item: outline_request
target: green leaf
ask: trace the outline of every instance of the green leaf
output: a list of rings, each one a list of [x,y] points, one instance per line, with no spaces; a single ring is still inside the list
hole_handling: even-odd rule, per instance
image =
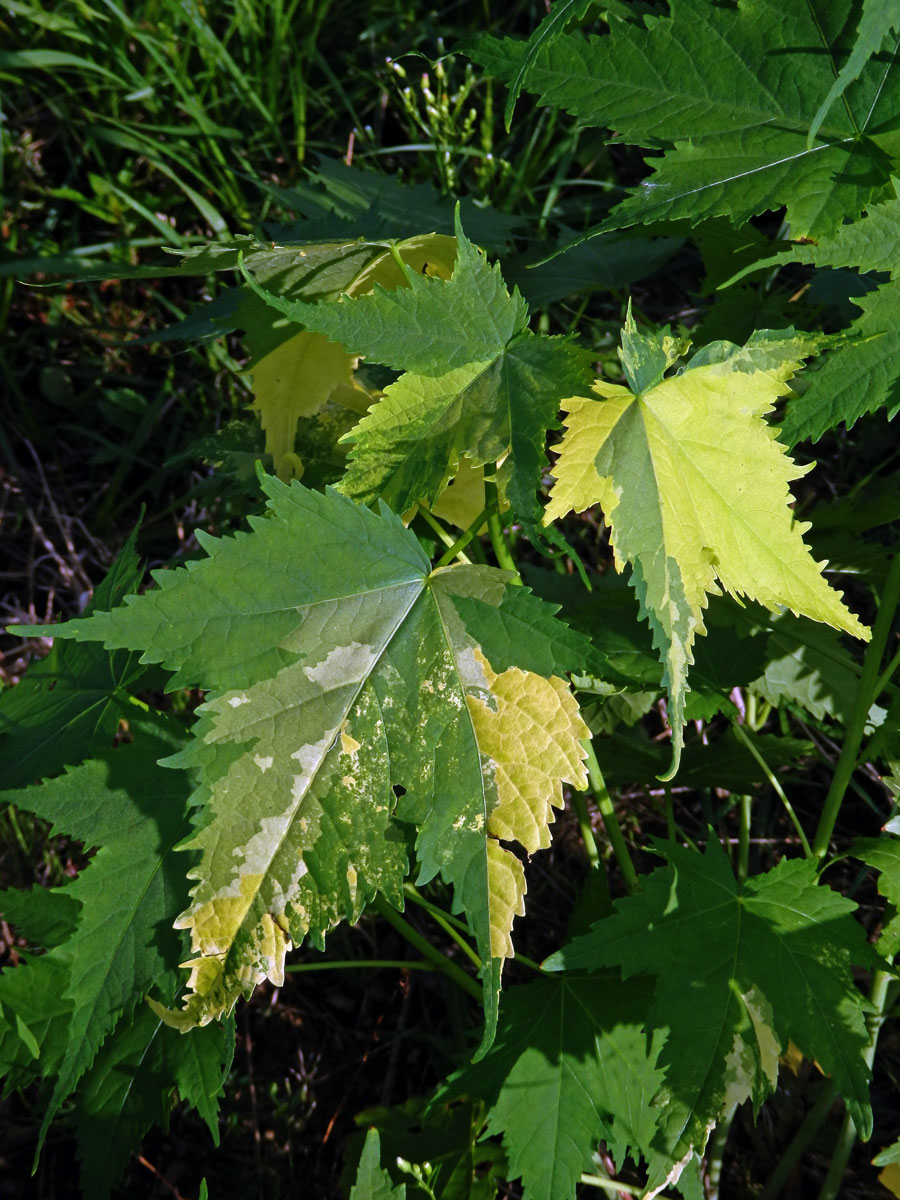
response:
[[[900,411],[900,279],[892,280],[864,296],[855,297],[852,302],[862,310],[863,315],[850,326],[848,333],[855,340],[831,352],[820,369],[812,376],[811,385],[802,396],[791,401],[788,405],[780,437],[790,446],[807,439],[816,441],[827,431],[843,422],[850,429],[861,416],[885,409],[890,420]]]
[[[477,1098],[467,1102],[456,1100],[444,1104],[419,1098],[413,1098],[390,1108],[379,1107],[366,1109],[355,1117],[356,1124],[363,1128],[375,1126],[380,1136],[382,1157],[392,1164],[402,1159],[427,1173],[427,1179],[435,1200],[496,1200],[498,1179],[505,1178],[505,1157],[499,1144],[479,1139],[484,1127],[484,1106]],[[355,1158],[362,1148],[364,1137],[361,1133],[348,1138],[347,1155]]]
[[[294,452],[299,420],[318,415],[331,400],[364,414],[373,400],[353,379],[354,357],[319,333],[303,330],[297,332],[275,317],[275,310],[265,305],[248,325],[244,339],[254,357],[248,368],[252,378],[255,401],[253,406],[266,433],[266,450],[272,457],[278,477],[287,482],[303,473],[303,459]],[[349,295],[369,294],[376,284],[387,290],[405,285],[406,277],[398,259],[413,272],[449,278],[457,249],[454,238],[433,234],[406,239],[389,248],[371,245],[369,255],[358,260],[353,276],[340,275],[340,291]],[[322,262],[313,276],[317,298],[322,298]],[[294,279],[280,283],[292,296],[298,293]],[[332,279],[328,299],[337,299],[336,279]],[[310,285],[305,282],[300,294],[310,295]],[[323,248],[313,247],[307,252],[314,255]]]
[[[512,667],[495,674],[484,651],[468,636],[454,604],[461,595],[501,602],[509,576],[493,568],[466,566],[432,572],[414,535],[386,508],[378,515],[333,492],[322,495],[264,477],[272,514],[250,520],[253,532],[219,540],[202,537],[209,559],[153,575],[160,587],[109,613],[55,627],[56,636],[101,639],[109,646],[146,647],[144,657],[176,672],[171,685],[209,687],[191,746],[174,761],[198,771],[195,803],[205,809],[204,821],[187,846],[200,852],[191,904],[175,924],[192,935],[191,993],[183,1013],[156,1010],[181,1028],[208,1021],[230,1010],[238,996],[266,977],[281,983],[285,951],[308,934],[317,945],[340,920],[355,921],[377,890],[400,908],[407,857],[406,836],[394,818],[416,826],[420,883],[439,874],[454,887],[455,909],[467,913],[483,960],[489,1038],[502,961],[512,953],[510,926],[522,907],[524,872],[519,859],[498,840],[517,841],[530,853],[548,845],[553,806],[562,806],[561,780],[586,786],[581,740],[589,736],[566,683]]]
[[[355,1182],[350,1192],[350,1200],[406,1200],[406,1184],[393,1186],[390,1176],[380,1165],[381,1151],[378,1130],[373,1128],[368,1131],[360,1160]]]
[[[341,345],[352,355],[363,355],[403,373],[353,431],[349,467],[340,487],[347,495],[368,502],[379,496],[401,513],[420,500],[431,505],[441,493],[464,456],[474,466],[496,463],[509,452],[512,466],[507,494],[515,510],[526,519],[537,519],[536,491],[544,462],[544,441],[547,429],[556,423],[560,398],[586,388],[590,355],[561,338],[538,337],[527,330],[528,308],[518,292],[508,293],[497,267],[491,268],[457,223],[457,261],[450,281],[409,272],[406,286],[329,304],[293,302],[257,289],[266,301],[289,318]]]
[[[536,262],[536,252],[503,257],[503,269],[506,282],[518,288],[532,308],[543,308],[567,297],[624,288],[630,284],[657,273],[684,245],[683,239],[673,237],[646,237],[636,231],[623,234],[611,234],[600,236],[571,249],[565,249],[572,241],[571,233],[552,251],[552,257]]]
[[[721,343],[705,347],[676,375],[659,379],[677,349],[662,335],[656,353],[639,338],[629,315],[622,352],[630,378],[648,388],[636,395],[625,387],[599,382],[593,387],[600,400],[566,400],[567,430],[554,471],[557,479],[544,518],[546,523],[599,502],[609,525],[617,568],[632,567],[631,580],[664,666],[663,684],[668,689],[674,775],[681,751],[687,678],[695,637],[704,633],[703,614],[707,596],[722,589],[737,598],[748,595],[772,610],[782,605],[868,640],[869,632],[829,588],[802,540],[808,526],[793,521],[788,484],[801,474],[777,442],[764,418],[811,347],[791,331],[757,334],[744,349]]]
[[[0,693],[0,771],[6,788],[22,787],[60,772],[64,767],[75,765],[111,744],[119,721],[133,713],[128,690],[143,673],[133,653],[119,652],[110,655],[95,647],[54,646],[47,657],[33,663],[19,684]],[[135,589],[143,575],[135,552],[136,528],[115,560],[106,578],[98,587],[84,615],[116,606],[125,594]]]
[[[77,925],[81,905],[65,887],[52,889],[45,888],[38,885],[27,891],[18,889],[6,889],[0,892],[0,913],[32,947],[50,948],[61,944],[71,935]]]
[[[484,1099],[489,1109],[487,1134],[502,1134],[509,1161],[509,1179],[522,1179],[525,1200],[566,1200],[574,1197],[581,1172],[590,1170],[597,1143],[603,1139],[620,1165],[629,1153],[650,1155],[658,1118],[650,1103],[664,1079],[656,1063],[663,1038],[659,1032],[649,1040],[644,1027],[650,993],[646,980],[622,981],[615,972],[585,977],[572,974],[512,988],[505,994],[496,1044],[481,1062],[463,1069],[438,1091],[437,1101],[464,1094]]]
[[[778,1057],[790,1040],[834,1078],[862,1137],[868,1137],[873,1125],[867,1092],[865,1001],[854,982],[852,964],[874,966],[879,961],[852,915],[856,906],[817,881],[815,861],[783,861],[773,870],[738,884],[716,839],[711,837],[704,856],[672,843],[658,843],[670,861],[649,876],[642,892],[616,902],[616,912],[545,963],[547,969],[591,969],[619,965],[625,975],[652,974],[658,980],[648,1028],[669,1030],[658,1064],[666,1072],[666,1084],[656,1101],[669,1164],[705,1147],[712,1124],[734,1104],[751,1097],[756,1109],[776,1085]],[[661,1185],[666,1175],[651,1175],[649,1187]]]
[[[834,233],[821,237],[815,242],[796,243],[774,255],[764,258],[757,256],[751,263],[719,285],[726,288],[749,274],[793,263],[799,263],[822,267],[857,267],[861,272],[888,271],[894,274],[900,270],[900,199],[894,196],[880,203],[870,206],[861,218],[840,226]]]
[[[816,113],[811,124],[807,141],[808,146],[812,145],[824,120],[837,100],[844,95],[849,85],[858,78],[868,62],[880,49],[891,32],[900,32],[900,14],[894,0],[863,0],[856,40],[850,55]]]
[[[859,666],[841,643],[838,633],[828,628],[814,625],[785,612],[771,619],[765,670],[751,685],[754,691],[776,707],[787,699],[798,704],[820,720],[827,716],[846,724],[850,717],[859,684]]]
[[[889,918],[881,931],[877,945],[878,949],[888,960],[892,960],[900,948],[900,874],[900,839],[884,833],[878,838],[861,838],[856,840],[850,848],[850,853],[878,871],[877,887],[879,892],[890,903]]]
[[[197,1108],[210,1128],[214,1143],[218,1146],[217,1099],[225,1070],[230,1062],[234,1031],[216,1023],[183,1037],[167,1026],[144,1004],[130,1016],[124,1016],[97,1055],[77,1092],[75,1115],[83,1194],[95,1200],[105,1200],[119,1179],[132,1152],[138,1149],[147,1130],[154,1124],[167,1126],[173,1090],[177,1088],[182,1099]]]
[[[90,1066],[97,1051],[122,1014],[131,1012],[152,985],[165,989],[175,978],[179,953],[178,940],[168,927],[184,900],[185,884],[170,852],[188,830],[183,811],[187,790],[182,773],[157,767],[157,760],[179,744],[165,726],[145,718],[132,723],[134,742],[125,743],[45,784],[0,796],[54,823],[53,832],[66,832],[100,849],[64,893],[82,904],[77,927],[71,938],[41,957],[0,976],[0,1004],[19,1010],[32,1029],[30,1004],[22,997],[64,977],[63,998],[70,1008],[62,1043],[60,1014],[51,1017],[52,1032],[41,1061],[42,1074],[58,1076],[39,1137],[41,1141],[53,1116]]]
[[[568,22],[583,19],[596,0],[558,0],[552,6],[548,14],[529,37],[515,75],[511,81],[504,117],[505,129],[509,132],[517,99],[521,92],[529,70],[542,48],[548,45],[563,32]]]
[[[785,206],[793,236],[817,237],[854,218],[887,188],[896,151],[893,129],[900,110],[900,90],[894,84],[896,64],[871,58],[824,120],[813,145],[807,146],[808,132],[840,71],[842,53],[849,45],[853,5],[847,0],[827,4],[783,4],[768,0],[725,5],[705,0],[672,0],[670,16],[647,16],[643,23],[614,23],[607,36],[560,35],[542,46],[526,64],[527,43],[483,38],[472,54],[488,71],[508,81],[524,73],[524,87],[538,94],[540,103],[565,108],[583,124],[611,128],[622,141],[665,151],[653,161],[654,173],[597,228],[604,231],[632,224],[684,218],[695,224],[709,216],[728,216],[738,226],[757,213]]]
[[[508,585],[498,605],[475,596],[461,596],[454,599],[454,604],[470,636],[481,645],[490,647],[489,660],[494,671],[501,672],[515,665],[545,676],[576,672],[601,674],[607,665],[594,649],[590,638],[569,626],[557,616],[560,606],[543,601],[526,587]]]

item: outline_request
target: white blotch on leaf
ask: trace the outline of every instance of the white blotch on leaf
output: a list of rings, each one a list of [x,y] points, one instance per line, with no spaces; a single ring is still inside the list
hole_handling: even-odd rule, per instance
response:
[[[376,656],[371,646],[352,641],[348,646],[334,647],[321,662],[311,667],[304,667],[304,672],[309,680],[326,690],[330,690],[365,679],[376,662]]]
[[[271,768],[274,762],[274,758],[271,756],[254,755],[254,761],[262,773],[264,773]]]

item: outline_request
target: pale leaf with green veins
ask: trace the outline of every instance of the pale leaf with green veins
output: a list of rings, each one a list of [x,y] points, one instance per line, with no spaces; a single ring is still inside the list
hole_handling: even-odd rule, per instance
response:
[[[492,1034],[502,961],[512,953],[511,923],[523,910],[524,872],[520,859],[500,842],[517,840],[529,854],[549,844],[549,823],[562,801],[561,781],[586,787],[581,741],[590,735],[565,681],[513,667],[493,672],[488,655],[468,634],[454,602],[465,595],[503,605],[509,576],[493,567],[455,566],[433,571],[416,538],[385,506],[379,515],[332,491],[324,495],[265,476],[271,512],[231,539],[202,538],[208,559],[154,575],[159,587],[110,613],[52,628],[55,634],[143,648],[145,661],[159,661],[176,673],[170,685],[209,688],[190,746],[173,761],[197,771],[196,803],[205,815],[187,847],[199,853],[191,904],[175,923],[192,938],[190,994],[182,1011],[155,1010],[181,1028],[220,1017],[265,977],[280,984],[287,950],[308,935],[318,945],[341,920],[355,921],[377,891],[400,908],[408,851],[402,822],[418,828],[416,847],[420,883],[438,874],[454,888],[454,910],[466,912],[483,962],[488,1041]]]
[[[723,342],[703,349],[679,374],[664,375],[684,347],[665,335],[655,339],[638,335],[629,313],[623,338],[623,367],[634,389],[598,381],[594,388],[599,399],[564,401],[566,433],[554,471],[556,478],[544,519],[546,523],[599,503],[609,525],[617,569],[631,566],[631,580],[663,664],[673,742],[672,776],[677,769],[682,746],[685,696],[694,640],[705,632],[703,612],[708,596],[723,590],[738,598],[745,595],[774,610],[782,606],[867,640],[870,634],[825,581],[802,539],[808,525],[793,522],[789,482],[804,473],[787,456],[764,417],[816,344],[789,334],[756,334],[744,349]]]
[[[778,1058],[790,1040],[834,1078],[860,1134],[867,1138],[873,1125],[868,1096],[866,1000],[854,981],[853,964],[876,968],[881,963],[852,914],[857,906],[818,881],[815,860],[784,860],[771,871],[738,884],[718,842],[711,835],[705,855],[670,842],[656,843],[670,861],[647,877],[643,891],[615,902],[616,912],[546,961],[545,969],[585,970],[621,965],[624,975],[656,976],[655,999],[647,1018],[647,1031],[668,1030],[657,1064],[667,1077],[656,1099],[662,1155],[651,1166],[648,1195],[653,1195],[672,1178],[671,1165],[703,1151],[713,1124],[735,1104],[750,1098],[756,1110],[777,1084]]]

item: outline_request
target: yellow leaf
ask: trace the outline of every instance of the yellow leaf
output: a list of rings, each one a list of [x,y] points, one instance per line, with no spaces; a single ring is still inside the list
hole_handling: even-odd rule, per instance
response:
[[[496,790],[496,802],[487,820],[488,882],[491,918],[491,956],[510,957],[513,953],[510,933],[514,917],[524,912],[525,881],[521,863],[511,852],[502,848],[496,839],[519,842],[529,854],[550,845],[549,825],[554,818],[553,808],[563,805],[562,780],[581,790],[587,786],[583,740],[590,739],[590,731],[582,718],[568,684],[555,676],[548,679],[514,667],[497,675],[482,653],[477,647],[473,653],[483,672],[489,689],[487,696],[466,695],[480,753]]]
[[[879,1182],[896,1197],[900,1197],[900,1164],[896,1163],[891,1163],[882,1169],[878,1176]]]
[[[319,334],[303,330],[287,339],[253,365],[251,369],[254,398],[253,410],[259,415],[266,437],[266,451],[272,456],[276,475],[286,482],[301,475],[302,467],[294,449],[298,420],[318,413],[336,392],[353,389],[353,358],[341,347]]]

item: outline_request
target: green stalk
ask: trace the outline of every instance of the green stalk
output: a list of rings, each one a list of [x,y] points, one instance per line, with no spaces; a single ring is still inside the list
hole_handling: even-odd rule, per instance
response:
[[[612,912],[611,899],[606,871],[599,850],[588,812],[584,795],[580,792],[573,792],[571,797],[579,828],[586,850],[592,877],[595,878],[598,886],[599,898],[603,911]]]
[[[825,1080],[815,1102],[797,1130],[792,1140],[768,1179],[758,1200],[778,1200],[783,1194],[786,1183],[821,1126],[838,1093],[837,1085],[832,1081]]]
[[[502,524],[499,513],[499,497],[496,483],[492,480],[485,478],[484,483],[487,506],[487,524],[492,547],[498,564],[503,569],[513,573],[513,582],[518,584],[522,583],[517,566],[504,537]]]
[[[875,685],[874,696],[877,697],[887,687],[894,675],[900,665],[900,648],[898,648],[888,665],[882,673]]]
[[[459,987],[480,1003],[482,999],[482,990],[475,981],[447,956],[437,949],[406,920],[379,894],[371,903],[371,907],[399,932],[406,941],[422,954],[423,958],[432,963]]]
[[[408,889],[405,885],[404,893],[432,917],[432,918],[457,945],[479,971],[482,966],[482,961],[476,952],[454,927],[447,915],[436,906],[427,901],[413,888]]]
[[[731,1128],[736,1110],[736,1105],[732,1105],[717,1124],[710,1138],[706,1154],[708,1185],[708,1200],[718,1200],[722,1166],[724,1151]]]
[[[878,1038],[887,1010],[891,1007],[896,991],[894,975],[885,970],[878,970],[873,975],[869,997],[873,1010],[869,1017],[869,1041],[863,1055],[867,1067],[872,1070]],[[824,1183],[817,1200],[834,1200],[838,1195],[850,1156],[857,1138],[857,1132],[849,1110],[845,1115]]]
[[[740,725],[736,723],[731,726],[735,734],[743,743],[763,770],[770,785],[779,797],[797,833],[806,858],[812,857],[812,851],[809,842],[788,798],[776,776]]]
[[[842,802],[856,765],[864,734],[868,712],[879,693],[875,691],[879,683],[879,671],[900,597],[900,553],[894,555],[889,571],[870,642],[865,655],[859,686],[844,741],[825,801],[814,841],[813,852],[820,860],[826,855]]]
[[[417,509],[418,514],[422,517],[450,552],[454,550],[453,557],[459,557],[463,562],[468,563],[466,556],[456,549],[458,540],[453,538],[440,524],[430,511],[420,503]],[[443,556],[440,562],[443,566]]]
[[[598,762],[591,742],[586,739],[581,744],[587,753],[586,763],[588,775],[596,806],[601,815],[615,856],[622,874],[626,889],[630,893],[638,884],[638,877],[629,853],[628,848],[613,809],[612,803]]]
[[[738,882],[744,883],[748,877],[749,871],[749,854],[751,819],[751,811],[752,801],[750,795],[744,794],[739,797],[740,815],[737,873]]]
[[[434,570],[447,566],[453,559],[459,557],[464,563],[469,561],[462,552],[484,523],[487,517],[487,509],[483,509],[467,528],[445,551],[435,565]],[[420,512],[423,511],[420,505]]]

